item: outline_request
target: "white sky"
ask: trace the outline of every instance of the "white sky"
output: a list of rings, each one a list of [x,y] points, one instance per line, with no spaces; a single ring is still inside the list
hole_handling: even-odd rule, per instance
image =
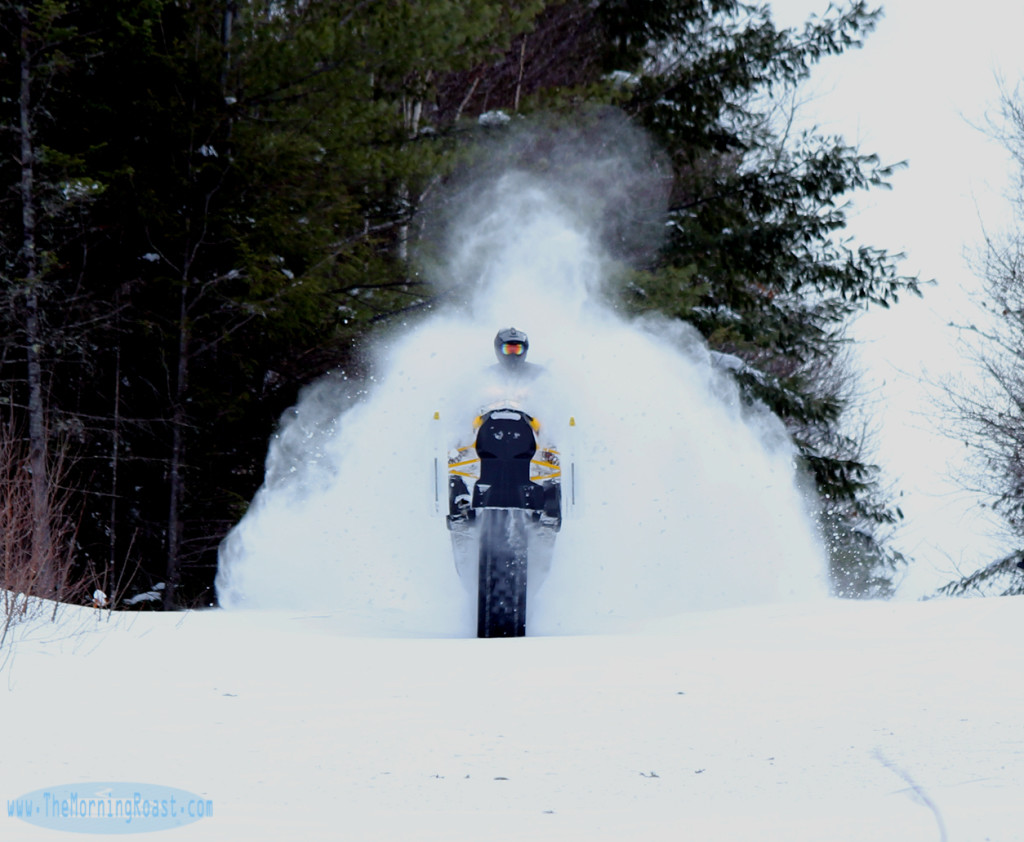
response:
[[[857,197],[850,230],[861,243],[907,254],[901,272],[937,281],[922,300],[906,299],[890,311],[877,311],[861,319],[855,330],[869,375],[872,423],[879,428],[877,457],[904,492],[901,504],[907,519],[896,546],[917,559],[902,592],[915,597],[954,577],[958,566],[968,573],[1007,546],[995,536],[999,528],[951,478],[966,449],[937,432],[936,381],[966,369],[951,321],[965,321],[977,283],[965,257],[981,244],[983,226],[994,230],[1005,224],[1007,205],[1003,196],[1011,171],[1005,151],[978,128],[998,112],[1000,77],[1012,90],[1023,71],[1019,34],[1024,31],[1024,5],[1003,0],[980,0],[956,9],[918,0],[891,0],[883,6],[885,15],[862,49],[823,61],[808,84],[804,118],[889,163],[906,160],[910,166],[893,177],[893,191],[877,191]],[[797,25],[828,7],[824,0],[772,0],[773,15],[780,26]]]

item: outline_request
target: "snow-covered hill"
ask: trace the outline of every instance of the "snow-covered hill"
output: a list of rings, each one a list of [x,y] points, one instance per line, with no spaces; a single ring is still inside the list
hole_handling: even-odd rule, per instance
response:
[[[689,613],[636,625],[629,633],[494,640],[356,636],[344,615],[215,610],[185,614],[122,614],[67,608],[55,624],[44,618],[18,627],[4,648],[0,707],[4,722],[0,784],[9,812],[20,795],[63,785],[116,781],[183,789],[212,802],[212,815],[160,836],[191,840],[393,840],[568,839],[833,840],[939,840],[1012,842],[1024,838],[1020,812],[1024,788],[1024,686],[1020,650],[1024,636],[1024,598],[914,603],[820,602]],[[3,840],[67,839],[68,835],[4,815],[0,820]]]

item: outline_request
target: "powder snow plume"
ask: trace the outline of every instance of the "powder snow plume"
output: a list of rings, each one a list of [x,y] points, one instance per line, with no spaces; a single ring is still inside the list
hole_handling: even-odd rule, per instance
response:
[[[530,634],[579,633],[627,628],[645,620],[689,610],[823,597],[827,592],[824,557],[794,471],[794,450],[777,418],[742,406],[736,387],[712,366],[709,352],[696,331],[677,321],[623,318],[605,301],[614,261],[600,241],[608,230],[591,211],[609,203],[609,173],[636,170],[624,166],[601,171],[600,195],[587,202],[587,183],[561,169],[543,178],[510,168],[457,195],[445,222],[434,270],[451,303],[443,310],[379,339],[374,349],[377,368],[372,381],[357,384],[331,377],[311,385],[284,419],[268,450],[265,481],[247,513],[221,546],[217,586],[221,606],[330,611],[356,633],[473,636],[476,598],[456,573],[444,512],[434,511],[433,457],[470,435],[472,418],[493,398],[487,370],[494,362],[492,340],[497,329],[513,325],[530,335],[530,359],[548,370],[520,401],[577,467],[579,504],[562,525],[548,576],[531,593],[527,626]]]

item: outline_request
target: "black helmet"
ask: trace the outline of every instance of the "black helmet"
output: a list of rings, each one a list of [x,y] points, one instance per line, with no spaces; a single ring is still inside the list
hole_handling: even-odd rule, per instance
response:
[[[525,361],[529,345],[528,336],[523,332],[511,327],[498,331],[494,341],[495,353],[500,364],[511,367],[521,366]]]

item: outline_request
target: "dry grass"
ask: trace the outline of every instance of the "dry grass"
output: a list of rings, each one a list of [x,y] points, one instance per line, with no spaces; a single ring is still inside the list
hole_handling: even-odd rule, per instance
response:
[[[42,547],[34,540],[36,516],[33,510],[32,483],[24,441],[18,437],[10,424],[0,426],[0,646],[4,642],[12,625],[51,610],[55,613],[60,603],[73,602],[81,603],[88,592],[87,581],[74,570],[75,524],[69,515],[68,495],[61,485],[64,463],[63,454],[52,459],[46,510],[42,516],[47,517],[49,540]]]

